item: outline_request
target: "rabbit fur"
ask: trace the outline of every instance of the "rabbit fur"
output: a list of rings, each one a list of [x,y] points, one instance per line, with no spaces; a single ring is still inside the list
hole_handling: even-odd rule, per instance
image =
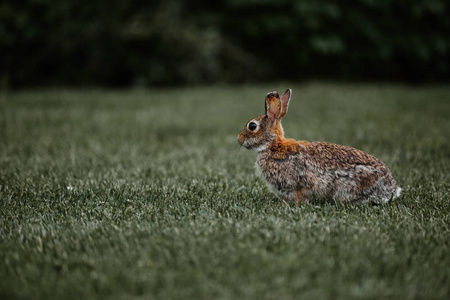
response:
[[[285,138],[281,121],[282,117],[286,114],[291,96],[291,90],[289,89],[280,97],[277,92],[268,93],[265,100],[266,108],[266,113],[249,121],[239,135],[238,140],[240,145],[258,152],[258,156],[256,164],[257,171],[272,191],[285,202],[294,202],[298,204],[307,201],[312,197],[316,197],[341,202],[359,204],[371,201],[377,203],[384,203],[400,195],[401,188],[397,184],[388,167],[381,161],[373,156],[355,148],[324,142],[297,141],[293,139]]]

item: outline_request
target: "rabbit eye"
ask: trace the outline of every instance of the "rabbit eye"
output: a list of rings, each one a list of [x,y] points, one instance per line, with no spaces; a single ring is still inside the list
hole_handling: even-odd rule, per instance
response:
[[[257,124],[253,122],[251,122],[248,124],[248,128],[251,132],[252,131],[256,130],[257,126]]]

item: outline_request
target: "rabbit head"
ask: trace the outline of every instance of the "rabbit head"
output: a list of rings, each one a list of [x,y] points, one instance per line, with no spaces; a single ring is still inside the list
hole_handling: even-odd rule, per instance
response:
[[[239,144],[249,149],[255,150],[259,152],[263,151],[269,148],[279,140],[284,139],[284,132],[281,124],[281,120],[287,111],[291,95],[291,89],[287,89],[285,93],[280,97],[278,93],[274,91],[267,94],[265,101],[265,115],[261,115],[249,121],[240,133],[238,137]]]

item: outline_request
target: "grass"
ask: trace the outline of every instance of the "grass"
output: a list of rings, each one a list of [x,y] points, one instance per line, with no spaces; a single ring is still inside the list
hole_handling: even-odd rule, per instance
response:
[[[290,109],[283,122],[287,136],[300,139],[329,141],[353,146],[375,155],[386,163],[403,189],[403,195],[394,202],[379,206],[364,205],[356,207],[313,202],[299,207],[283,207],[254,173],[255,153],[239,148],[236,137],[247,121],[263,111],[263,98],[270,89],[285,90],[286,85],[168,89],[145,91],[58,90],[20,92],[1,95],[0,107],[0,298],[5,299],[394,299],[448,299],[450,295],[450,88],[446,86],[422,87],[379,85],[340,85],[313,83],[294,86]]]

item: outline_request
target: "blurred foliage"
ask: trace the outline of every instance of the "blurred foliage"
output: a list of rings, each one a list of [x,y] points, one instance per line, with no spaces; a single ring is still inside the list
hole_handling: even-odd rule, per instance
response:
[[[135,1],[31,0],[5,0],[0,3],[0,78],[3,86],[69,85],[136,86],[275,80],[299,80],[311,78],[358,80],[444,81],[450,79],[450,13],[448,0],[407,0],[403,1],[347,0],[287,0],[279,1],[255,0],[186,1],[178,0]]]

